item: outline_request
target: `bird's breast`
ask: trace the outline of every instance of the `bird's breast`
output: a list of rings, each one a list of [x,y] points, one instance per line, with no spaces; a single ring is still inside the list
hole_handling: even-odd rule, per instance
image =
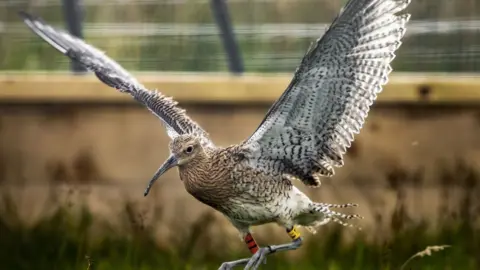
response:
[[[226,178],[204,173],[203,172],[183,171],[180,175],[185,187],[186,191],[195,198],[199,201],[216,209],[219,210],[227,204],[228,204],[228,198],[229,198],[235,195],[235,193],[231,186]]]

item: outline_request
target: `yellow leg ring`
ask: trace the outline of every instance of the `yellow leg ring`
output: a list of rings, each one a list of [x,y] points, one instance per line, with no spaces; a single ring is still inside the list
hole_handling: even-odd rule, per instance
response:
[[[289,231],[287,230],[288,235],[290,236],[292,240],[298,240],[296,239],[300,238],[300,234],[295,226]]]

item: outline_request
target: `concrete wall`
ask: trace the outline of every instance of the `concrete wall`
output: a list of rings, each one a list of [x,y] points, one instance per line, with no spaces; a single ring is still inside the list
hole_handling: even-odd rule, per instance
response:
[[[160,122],[144,108],[136,105],[83,105],[79,104],[47,105],[4,105],[0,106],[0,177],[1,191],[12,194],[20,215],[26,222],[33,222],[40,216],[50,212],[63,202],[73,206],[86,202],[97,216],[117,224],[127,200],[134,203],[142,222],[153,224],[164,233],[173,230],[175,222],[189,224],[211,210],[188,195],[174,169],[159,180],[148,197],[143,197],[144,188],[155,171],[168,155],[168,139]],[[392,229],[392,215],[396,209],[398,215],[401,200],[410,219],[426,218],[436,224],[440,207],[445,201],[454,211],[464,195],[465,179],[470,181],[466,189],[479,193],[475,186],[478,179],[473,171],[480,165],[480,109],[473,107],[406,106],[377,106],[373,108],[365,125],[349,152],[345,164],[332,179],[324,179],[322,187],[317,189],[306,188],[300,183],[295,184],[317,201],[333,203],[355,202],[361,206],[354,210],[366,217],[357,224],[364,228],[388,231]],[[207,130],[218,145],[229,145],[240,141],[253,132],[268,109],[269,105],[230,105],[186,104],[187,112]],[[225,230],[236,236],[235,232],[220,215],[215,214],[215,228]],[[480,200],[475,200],[471,209],[480,209]],[[450,215],[443,211],[441,215]]]

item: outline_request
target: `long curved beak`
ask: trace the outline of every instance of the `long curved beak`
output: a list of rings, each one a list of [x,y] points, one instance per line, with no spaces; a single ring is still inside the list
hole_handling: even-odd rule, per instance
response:
[[[157,171],[149,182],[147,187],[144,193],[144,196],[147,196],[151,188],[156,180],[163,174],[171,168],[177,165],[178,160],[177,159],[174,155],[170,155],[170,156],[162,165]]]

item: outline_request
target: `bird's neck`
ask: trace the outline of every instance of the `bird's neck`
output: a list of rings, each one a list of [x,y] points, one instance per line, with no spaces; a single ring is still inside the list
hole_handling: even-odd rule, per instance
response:
[[[200,153],[187,163],[183,165],[179,166],[179,172],[181,180],[185,182],[185,183],[197,181],[207,175],[208,167],[210,163],[209,158],[205,153]]]
[[[229,186],[224,183],[225,177],[222,177],[217,173],[225,171],[214,167],[220,165],[208,155],[203,155],[192,160],[183,166],[179,166],[179,173],[181,178],[188,193],[190,194],[198,200],[216,209],[219,209],[228,196]]]

